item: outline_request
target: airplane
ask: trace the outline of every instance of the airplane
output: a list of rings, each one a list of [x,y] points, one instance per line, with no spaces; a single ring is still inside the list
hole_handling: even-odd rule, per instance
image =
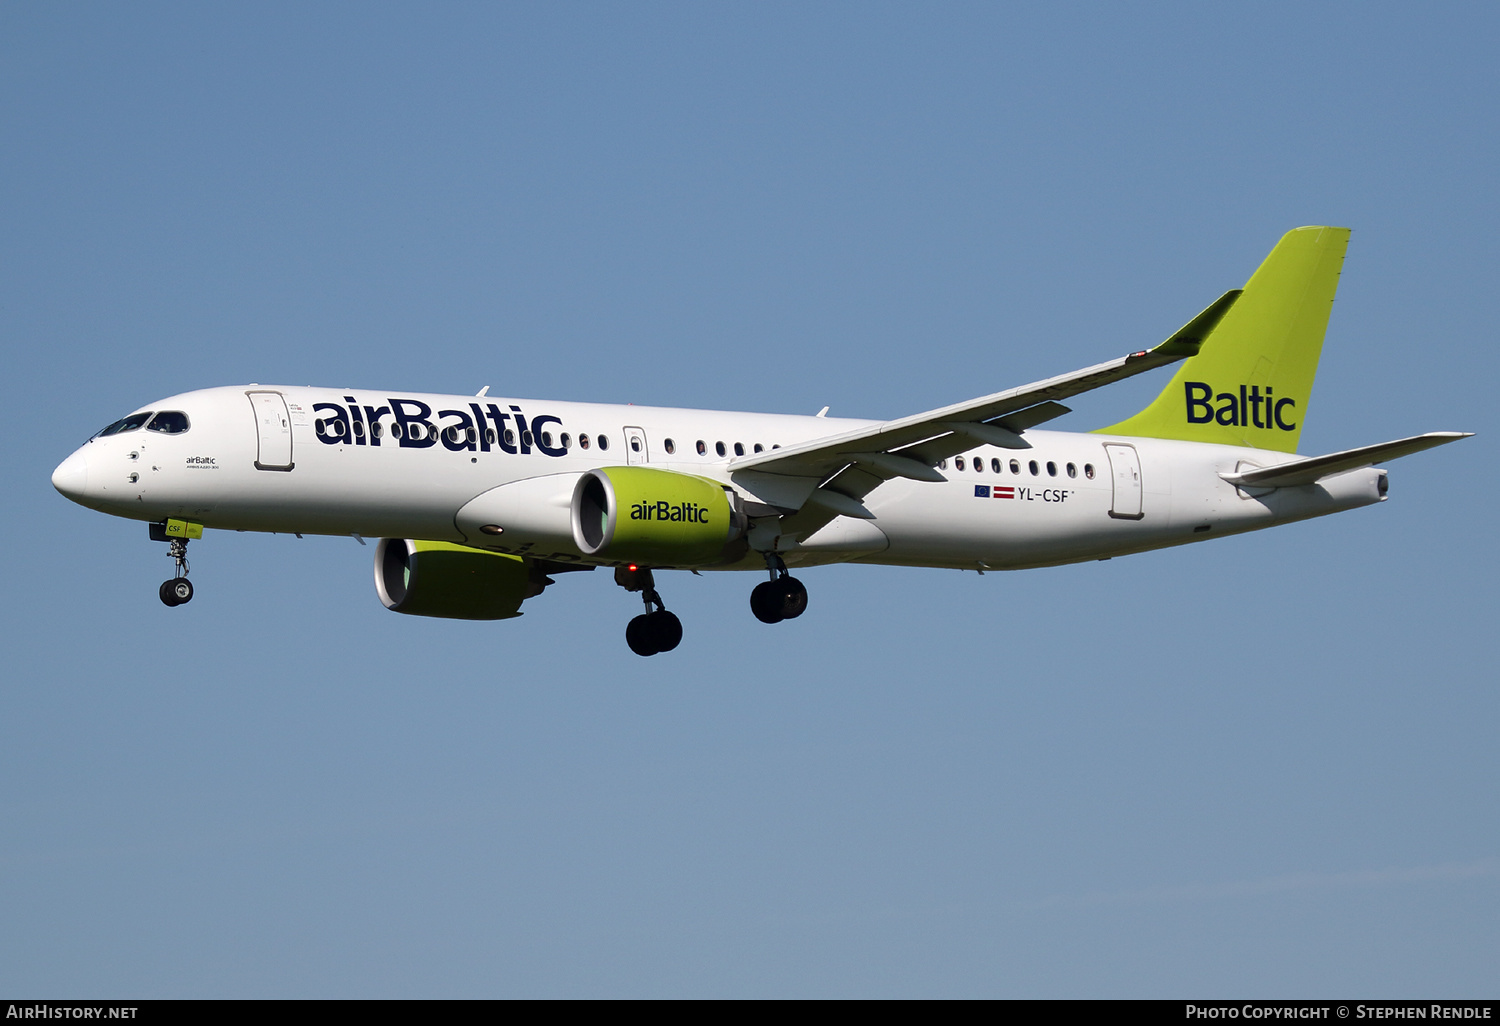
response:
[[[482,389],[474,396],[250,384],[193,391],[152,402],[99,431],[58,466],[51,479],[60,494],[90,509],[148,523],[150,539],[166,543],[177,573],[158,590],[167,607],[192,600],[186,545],[209,529],[374,538],[374,589],[386,609],[421,616],[482,620],[513,619],[561,573],[605,568],[645,606],[626,626],[627,646],[642,657],[676,649],[683,627],[656,590],[655,570],[745,570],[768,575],[749,593],[752,614],[767,625],[803,615],[808,589],[789,570],[845,562],[991,571],[1051,566],[1113,557],[1250,531],[1386,501],[1389,482],[1380,463],[1470,436],[1462,432],[1435,432],[1318,456],[1295,454],[1350,233],[1346,228],[1311,225],[1286,233],[1241,290],[1228,291],[1158,346],[1053,378],[890,421],[715,411],[497,398]],[[1152,404],[1118,424],[1079,434],[1039,429],[1069,411],[1060,400],[1175,362],[1180,368]]]

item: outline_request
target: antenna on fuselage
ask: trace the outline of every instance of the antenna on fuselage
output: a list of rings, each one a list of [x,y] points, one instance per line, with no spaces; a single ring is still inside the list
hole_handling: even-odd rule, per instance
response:
[[[476,397],[486,397],[488,391],[490,386],[488,384],[482,388],[476,393]]]

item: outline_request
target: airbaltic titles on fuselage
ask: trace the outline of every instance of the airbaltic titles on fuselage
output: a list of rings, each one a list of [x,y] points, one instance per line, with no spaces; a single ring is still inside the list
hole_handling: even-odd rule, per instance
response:
[[[553,415],[527,416],[518,405],[507,404],[505,411],[495,402],[469,402],[466,409],[440,409],[435,415],[431,406],[417,399],[387,398],[384,405],[360,405],[353,396],[343,396],[346,406],[323,401],[313,405],[317,439],[327,445],[380,446],[387,432],[396,445],[405,448],[428,448],[438,444],[451,451],[488,452],[494,449],[510,454],[531,454],[533,450],[546,456],[561,457],[569,451],[545,426],[563,427],[561,419]],[[389,417],[389,428],[383,421]]]

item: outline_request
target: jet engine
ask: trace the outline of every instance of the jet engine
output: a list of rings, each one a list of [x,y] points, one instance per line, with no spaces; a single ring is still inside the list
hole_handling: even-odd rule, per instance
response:
[[[748,550],[743,539],[749,520],[738,510],[732,491],[717,481],[686,474],[637,466],[599,468],[583,474],[574,488],[571,509],[573,541],[587,557],[664,568],[704,566],[735,562]]]
[[[375,586],[380,600],[390,610],[414,615],[475,620],[496,620],[520,616],[519,607],[525,599],[538,595],[550,580],[535,572],[521,557],[442,542],[405,539],[382,539],[376,547],[374,567]]]

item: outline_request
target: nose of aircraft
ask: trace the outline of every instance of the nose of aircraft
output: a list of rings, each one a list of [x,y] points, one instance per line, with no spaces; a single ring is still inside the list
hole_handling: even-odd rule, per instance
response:
[[[54,471],[51,479],[55,489],[66,497],[76,502],[83,502],[87,492],[88,462],[84,449],[79,449],[62,462]]]

